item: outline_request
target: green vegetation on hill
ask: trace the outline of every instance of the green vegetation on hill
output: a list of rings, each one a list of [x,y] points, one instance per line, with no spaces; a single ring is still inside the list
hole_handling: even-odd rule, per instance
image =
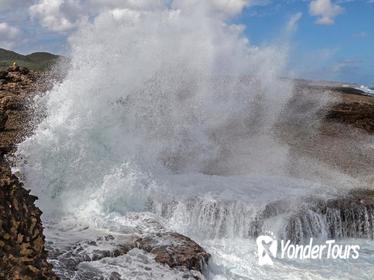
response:
[[[45,52],[38,52],[27,55],[22,55],[12,51],[7,50],[0,48],[0,70],[8,68],[15,61],[19,66],[26,67],[32,70],[41,71],[46,70],[55,64],[61,57],[57,55],[52,54]]]

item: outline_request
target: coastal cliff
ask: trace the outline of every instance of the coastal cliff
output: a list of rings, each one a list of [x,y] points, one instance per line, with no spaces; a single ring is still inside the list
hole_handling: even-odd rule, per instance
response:
[[[28,100],[38,89],[39,85],[38,81],[39,75],[24,68],[15,67],[0,72],[0,196],[0,279],[20,279],[24,280],[41,279],[58,279],[52,271],[52,267],[47,261],[47,253],[44,246],[45,242],[42,225],[40,217],[42,213],[35,205],[36,197],[31,194],[11,171],[11,157],[16,148],[16,144],[21,141],[28,131],[28,122],[31,115],[27,105]]]

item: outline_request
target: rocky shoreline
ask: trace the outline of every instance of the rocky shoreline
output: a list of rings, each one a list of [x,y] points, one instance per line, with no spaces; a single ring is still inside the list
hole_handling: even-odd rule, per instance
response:
[[[43,279],[57,279],[50,265],[47,261],[47,252],[44,247],[45,243],[42,224],[40,218],[42,213],[35,205],[36,197],[30,194],[16,176],[11,173],[10,158],[16,148],[16,144],[21,141],[27,132],[29,125],[30,111],[27,105],[27,100],[38,90],[42,83],[37,83],[40,75],[25,68],[12,67],[5,71],[0,72],[0,196],[0,279],[20,279],[24,280]]]

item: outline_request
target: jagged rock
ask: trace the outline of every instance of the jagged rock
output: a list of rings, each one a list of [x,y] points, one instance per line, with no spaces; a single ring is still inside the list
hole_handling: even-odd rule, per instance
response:
[[[149,259],[153,262],[157,262],[165,266],[165,271],[174,270],[180,273],[184,273],[185,279],[206,279],[202,276],[201,271],[208,259],[209,255],[200,246],[190,239],[177,233],[166,233],[162,234],[154,234],[143,236],[138,234],[120,235],[108,235],[100,237],[95,240],[86,240],[78,242],[61,250],[54,247],[52,242],[46,245],[50,247],[49,257],[62,279],[68,279],[74,275],[80,279],[99,279],[101,274],[85,268],[89,267],[91,262],[98,262],[105,263],[107,258],[116,258],[130,262],[124,263],[122,268],[134,269],[131,264],[131,260],[135,255],[137,260],[141,263],[137,272],[141,274],[153,268],[148,267]],[[107,279],[123,279],[123,276],[114,271]],[[155,258],[148,256],[153,254]]]
[[[8,74],[8,72],[6,71],[0,71],[0,79],[6,79],[6,78]]]
[[[16,95],[26,92],[29,93],[34,91],[41,86],[43,86],[41,82],[36,82],[38,78],[41,74],[31,71],[24,67],[12,66],[6,71],[0,71],[0,79],[3,83],[0,83],[0,90],[12,91]]]
[[[22,75],[26,75],[30,73],[30,70],[28,68],[24,67],[20,67],[19,71]]]
[[[332,106],[326,116],[326,119],[331,121],[332,120],[342,123],[348,124],[365,130],[369,133],[374,133],[374,103],[367,103],[353,102],[351,103],[340,103]]]
[[[297,243],[312,237],[325,236],[331,239],[354,238],[363,238],[374,239],[374,191],[360,189],[352,191],[349,195],[338,198],[325,200],[316,200],[308,206],[291,216],[286,227],[286,238],[292,240]]]
[[[0,131],[3,131],[5,128],[6,123],[8,119],[8,116],[6,112],[2,111],[0,111]]]
[[[67,248],[63,251],[58,250],[51,248],[49,255],[50,259],[56,260],[63,265],[65,269],[72,271],[77,270],[77,266],[83,262],[88,262],[97,261],[109,257],[116,257],[127,254],[131,249],[135,248],[134,242],[136,239],[136,237],[129,238],[126,243],[119,245],[117,240],[111,235],[100,237],[95,241],[84,241],[78,242]]]
[[[47,253],[44,246],[44,240],[43,229],[40,218],[42,212],[33,204],[37,198],[29,194],[29,191],[25,190],[22,184],[11,172],[9,162],[5,160],[5,156],[14,151],[15,146],[21,138],[27,131],[27,121],[30,114],[22,104],[26,102],[26,98],[37,87],[33,81],[35,73],[31,73],[26,69],[22,69],[18,67],[12,67],[7,71],[0,72],[0,79],[5,79],[5,83],[0,84],[0,201],[0,279],[5,279],[9,280],[18,279],[27,280],[42,279],[58,279],[52,271],[52,267],[47,261]],[[5,127],[10,128],[5,131]]]
[[[152,234],[146,237],[141,238],[135,241],[135,246],[138,248],[155,255],[155,260],[160,263],[168,265],[172,268],[177,267],[185,267],[188,269],[202,272],[206,263],[207,263],[210,256],[204,249],[195,242],[189,238],[180,234],[172,232],[160,233]]]
[[[0,279],[56,279],[52,271],[52,267],[47,262],[47,253],[44,248],[44,237],[42,233],[42,227],[40,218],[41,212],[34,204],[35,199],[24,189],[22,185],[15,176],[9,175],[10,171],[2,173],[0,181],[0,245],[1,249],[0,274]]]
[[[21,97],[10,95],[9,95],[0,99],[0,104],[4,109],[5,110],[21,110],[24,104],[23,100]]]
[[[8,72],[16,72],[20,71],[20,67],[15,64],[13,65],[8,68]]]
[[[300,200],[298,206],[286,200],[275,201],[269,204],[252,222],[248,232],[250,236],[256,237],[265,231],[264,225],[267,219],[279,216],[285,217],[285,225],[284,232],[279,233],[283,239],[290,240],[294,243],[299,243],[308,242],[310,238],[318,238],[320,237],[332,239],[357,238],[374,239],[374,191],[365,189],[355,189],[348,194],[332,199],[325,199],[313,197],[308,197]]]
[[[57,260],[60,265],[64,266],[64,270],[75,271],[80,264],[84,262],[88,262],[97,261],[109,257],[116,257],[128,254],[128,252],[135,248],[143,250],[155,256],[155,261],[161,264],[167,265],[171,268],[176,268],[184,270],[193,270],[202,272],[210,256],[204,249],[191,239],[175,232],[170,232],[166,233],[160,233],[150,234],[141,238],[138,235],[128,236],[123,240],[118,240],[114,237],[110,235],[99,238],[95,241],[85,241],[79,242],[68,248],[63,252],[54,250],[50,255],[51,260]]]

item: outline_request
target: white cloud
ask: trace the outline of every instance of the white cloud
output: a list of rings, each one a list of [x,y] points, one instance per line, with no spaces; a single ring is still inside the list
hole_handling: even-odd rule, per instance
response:
[[[123,9],[140,10],[145,10],[154,9],[160,7],[164,4],[163,0],[37,0],[37,2],[29,8],[30,15],[35,19],[37,19],[43,27],[53,31],[63,32],[68,31],[76,27],[82,22],[86,21],[90,17],[95,16],[103,11]]]
[[[144,11],[163,8],[167,6],[167,1],[163,0],[37,0],[36,3],[29,8],[30,15],[39,21],[42,26],[53,31],[57,31],[62,32],[70,30],[76,27],[80,22],[84,22],[88,17],[94,17],[104,11],[121,9],[140,10]],[[196,8],[196,6],[206,9],[210,12],[220,13],[226,16],[231,16],[240,13],[246,7],[252,5],[260,5],[269,3],[269,0],[208,0],[204,1],[198,0],[174,0],[169,2],[174,8],[185,9]]]
[[[85,1],[94,9],[118,9],[125,8],[138,10],[153,9],[161,7],[165,4],[163,0],[88,0],[90,1]]]
[[[0,47],[7,48],[13,48],[19,40],[20,30],[12,26],[5,22],[0,22]]]
[[[54,31],[66,31],[71,29],[75,27],[82,18],[81,7],[79,0],[39,0],[39,2],[31,6],[29,10],[32,17],[38,19],[43,27],[47,28]]]
[[[5,9],[9,7],[11,3],[11,0],[0,0],[0,10],[1,10]]]
[[[318,17],[316,23],[325,25],[329,25],[334,23],[334,18],[340,14],[345,10],[340,6],[331,2],[331,0],[312,0],[309,7],[310,14],[314,16]]]
[[[298,25],[298,23],[302,17],[303,14],[300,12],[299,12],[295,14],[291,16],[291,17],[288,22],[287,27],[287,31],[292,32],[296,30]]]
[[[259,5],[264,5],[269,4],[269,0],[207,0],[204,7],[212,12],[217,12],[227,16],[232,16],[238,14],[245,8],[250,6]],[[184,6],[182,7],[191,6],[196,6],[198,2],[204,2],[202,1],[195,1],[177,0],[172,1],[180,6],[178,7]]]
[[[205,9],[210,12],[223,14],[225,16],[231,16],[240,13],[246,7],[256,5],[264,5],[268,4],[270,0],[183,0],[173,0],[169,1],[163,0],[36,0],[35,4],[29,8],[30,15],[35,19],[39,21],[42,26],[52,31],[63,32],[71,30],[78,26],[82,22],[89,18],[95,17],[103,11],[114,11],[124,9],[145,11],[150,10],[166,8],[170,4],[173,8],[184,9],[196,8],[198,6]]]
[[[29,4],[33,1],[21,0],[0,0],[0,10],[3,14],[4,11],[7,12],[10,10],[14,12],[19,13],[19,10],[23,10],[26,9],[27,11],[27,7],[31,5]],[[2,14],[2,18],[5,18],[6,15]]]
[[[215,10],[216,9],[230,15],[236,14],[241,12],[244,7],[250,4],[250,1],[246,0],[209,0],[209,1]]]

